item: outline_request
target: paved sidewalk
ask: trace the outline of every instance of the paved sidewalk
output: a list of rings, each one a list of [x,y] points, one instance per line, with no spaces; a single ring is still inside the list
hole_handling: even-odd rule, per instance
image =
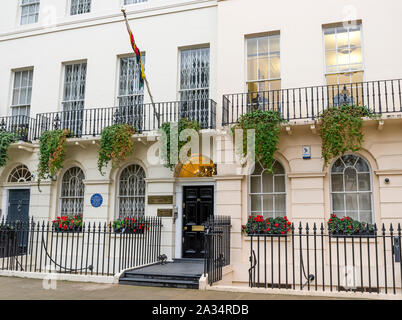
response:
[[[208,291],[165,288],[140,287],[124,285],[110,284],[100,284],[62,281],[57,281],[57,289],[44,289],[42,280],[8,277],[0,277],[0,300],[11,299],[38,300],[57,300],[61,299],[84,300],[89,300],[93,299],[100,300],[299,300],[303,299],[314,300],[321,298],[315,297],[288,296],[261,294],[243,293]]]

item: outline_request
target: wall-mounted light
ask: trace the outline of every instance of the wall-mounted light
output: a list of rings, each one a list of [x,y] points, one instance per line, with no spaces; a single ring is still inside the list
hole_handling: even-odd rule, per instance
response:
[[[389,184],[390,183],[390,179],[389,178],[385,178],[385,180],[384,180],[386,184]]]

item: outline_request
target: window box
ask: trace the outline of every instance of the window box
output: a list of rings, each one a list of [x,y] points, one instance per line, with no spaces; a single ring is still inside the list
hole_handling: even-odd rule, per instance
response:
[[[149,222],[145,222],[145,218],[141,217],[132,218],[130,217],[126,217],[123,219],[119,219],[114,221],[112,226],[115,233],[120,234],[143,234],[146,232],[145,231],[149,230]]]
[[[373,237],[377,236],[377,231],[374,225],[363,222],[359,222],[347,216],[342,218],[337,217],[336,214],[332,214],[328,222],[328,230],[330,237],[348,238]]]
[[[250,236],[258,236],[260,235],[276,237],[285,236],[291,231],[292,223],[288,220],[286,216],[284,217],[270,218],[264,219],[264,217],[260,215],[256,216],[249,216],[247,224],[242,226],[242,232]]]
[[[79,215],[71,216],[67,216],[57,217],[56,220],[52,220],[53,227],[52,231],[59,232],[73,233],[82,232],[82,214],[77,214]]]

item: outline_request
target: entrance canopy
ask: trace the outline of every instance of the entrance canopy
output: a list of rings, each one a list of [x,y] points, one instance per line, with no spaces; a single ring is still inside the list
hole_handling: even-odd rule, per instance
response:
[[[184,164],[180,163],[176,166],[175,173],[175,177],[185,178],[202,177],[211,177],[217,173],[216,166],[208,157],[199,154],[195,154]]]

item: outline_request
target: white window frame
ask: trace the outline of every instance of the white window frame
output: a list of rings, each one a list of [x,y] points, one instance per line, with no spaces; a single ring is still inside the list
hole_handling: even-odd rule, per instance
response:
[[[72,13],[72,9],[73,1],[76,1],[74,0],[69,0],[69,6],[68,11],[70,16],[77,16],[83,14],[91,13],[92,9],[92,0],[88,0],[90,1],[89,7],[89,11],[87,12],[78,12],[78,8],[77,7],[77,11],[76,13]],[[76,0],[79,2],[86,1],[84,0]]]
[[[330,196],[330,202],[331,214],[329,215],[335,214],[333,207],[333,194],[344,194],[342,195],[350,194],[354,194],[354,193],[358,195],[364,193],[368,193],[372,196],[370,197],[371,211],[371,223],[375,223],[374,200],[373,190],[372,169],[369,162],[365,158],[358,154],[354,153],[346,153],[345,155],[336,158],[329,167],[330,185],[329,184]],[[332,169],[337,160],[348,155],[352,155],[357,157],[363,159],[369,168],[370,190],[368,191],[345,191],[345,178],[344,180],[345,172],[342,173],[343,177],[343,191],[338,191],[334,192],[332,189]],[[357,199],[357,204],[358,220],[360,223],[360,211],[359,196]],[[344,213],[346,217],[346,197],[344,197]],[[358,172],[356,169],[357,177],[359,173],[368,173],[366,172]],[[358,180],[357,182],[357,190],[358,188]],[[344,171],[345,171],[347,167],[346,165]],[[355,164],[356,165],[357,161]]]
[[[87,81],[88,67],[87,61],[83,60],[85,61],[81,61],[71,62],[63,64],[62,92],[61,103],[61,111],[66,111],[68,110],[64,110],[64,103],[74,102],[78,102],[82,101],[83,105],[83,110],[85,107],[85,101]],[[81,65],[82,65],[84,64],[86,65],[86,69],[85,74],[86,72],[85,80],[84,97],[80,100],[69,100],[65,99],[65,95],[66,75],[66,70],[68,66]],[[80,70],[82,70],[82,66],[81,68]],[[71,93],[70,96],[71,98]],[[81,75],[81,71],[80,72]]]
[[[351,74],[354,73],[362,72],[363,74],[363,78],[362,80],[364,83],[365,79],[365,65],[364,52],[365,46],[364,44],[363,25],[361,22],[356,22],[355,26],[358,26],[360,30],[361,51],[362,59],[362,68],[346,72],[327,72],[326,56],[327,50],[325,44],[325,32],[326,30],[340,27],[344,27],[341,24],[336,26],[323,26],[322,29],[322,35],[323,57],[324,79],[324,83],[327,84],[326,79],[328,75],[339,75],[347,73]],[[338,41],[336,44],[336,50],[338,50]],[[345,28],[349,28],[352,26],[348,26]],[[350,38],[349,40],[349,46],[350,44]],[[349,35],[349,31],[348,29],[348,33]],[[339,80],[338,83],[339,85]]]
[[[201,46],[187,47],[179,48],[179,56],[178,77],[178,100],[181,101],[182,93],[186,92],[197,91],[203,91],[207,90],[208,92],[208,97],[204,99],[208,100],[210,96],[210,92],[211,86],[210,88],[211,70],[211,53],[210,46],[208,45],[199,45]],[[181,82],[182,60],[182,53],[183,51],[194,50],[205,50],[203,49],[208,49],[209,53],[208,64],[209,64],[208,79],[208,87],[203,87],[187,89],[182,89],[181,86]]]
[[[145,83],[141,90],[142,92],[143,93],[133,94],[121,95],[120,92],[120,78],[122,70],[121,65],[122,59],[136,59],[135,55],[129,54],[131,55],[127,55],[119,56],[118,59],[118,64],[117,85],[117,99],[116,97],[117,103],[117,107],[121,106],[120,105],[120,98],[127,97],[137,96],[138,97],[142,96],[142,103],[144,103],[145,96],[144,91],[144,89]],[[141,52],[144,70],[145,72],[146,57],[144,52]],[[140,68],[139,65],[138,68]]]
[[[142,3],[148,2],[148,0],[122,0],[122,5],[125,6],[136,5]],[[133,1],[129,3],[126,2],[129,1]]]
[[[260,165],[263,169],[260,174],[253,174],[255,170],[255,165],[248,177],[248,215],[253,216],[257,213],[253,213],[251,209],[252,203],[251,195],[261,196],[261,211],[257,214],[264,215],[263,208],[264,195],[273,195],[273,218],[281,217],[276,214],[275,207],[275,196],[280,195],[284,195],[285,199],[284,216],[287,216],[287,176],[285,168],[280,161],[276,160],[274,162],[278,162],[284,170],[284,174],[277,174],[273,173],[273,191],[275,184],[275,176],[284,176],[284,192],[275,192],[275,191],[267,193],[268,192],[263,192],[263,186],[262,175],[266,170],[260,162]],[[251,179],[253,176],[257,177],[261,177],[261,192],[257,193],[251,193]]]
[[[84,215],[85,205],[85,193],[86,189],[85,182],[85,173],[83,169],[78,166],[71,166],[66,170],[64,171],[62,177],[61,175],[60,189],[59,198],[58,196],[59,204],[59,216],[60,216],[64,215],[62,207],[63,205],[63,200],[66,199],[77,199],[81,200],[83,204],[82,211],[82,212],[75,213],[71,214],[70,212],[67,216],[71,216],[75,215],[80,214]],[[82,171],[83,177],[82,181],[84,188],[82,197],[63,197],[63,182],[64,178],[68,171],[75,168],[76,168]]]
[[[281,81],[282,71],[281,48],[282,41],[281,40],[281,34],[276,32],[273,34],[268,34],[256,36],[246,36],[245,41],[245,92],[248,92],[248,84],[251,83],[271,82],[276,81]],[[274,78],[255,80],[249,80],[248,77],[248,45],[249,45],[248,41],[252,39],[267,38],[268,44],[268,55],[270,52],[270,43],[269,39],[270,37],[274,38],[275,37],[279,38],[279,59],[281,67],[280,71],[280,75],[279,78]],[[258,47],[257,48],[257,53],[258,51]],[[257,44],[258,45],[258,41]]]
[[[40,0],[33,0],[33,2],[29,3],[23,4],[23,0],[20,0],[20,4],[19,11],[20,9],[19,21],[19,25],[23,26],[32,24],[37,23],[38,23],[39,19],[40,9]],[[37,18],[35,22],[32,22],[22,23],[23,14],[23,9],[24,7],[35,6],[33,5],[38,5],[38,9],[37,13],[34,14],[37,15]],[[27,15],[24,16],[30,17],[31,15],[29,14]]]
[[[123,172],[131,166],[137,166],[141,168],[143,170],[144,174],[144,195],[136,196],[139,197],[143,197],[144,199],[144,214],[142,215],[134,215],[140,217],[145,217],[146,213],[147,199],[147,184],[146,180],[147,176],[147,173],[143,165],[142,165],[138,163],[131,163],[127,165],[126,165],[119,173],[116,185],[116,211],[115,215],[116,215],[115,219],[120,219],[124,218],[124,217],[120,215],[120,198],[124,198],[125,196],[124,195],[120,195],[120,183]]]
[[[11,97],[10,110],[9,112],[10,116],[25,116],[28,118],[30,117],[30,113],[32,98],[33,82],[34,74],[34,69],[32,68],[24,68],[26,69],[13,70],[12,77],[13,77],[12,81],[13,81]],[[24,88],[28,90],[31,89],[31,95],[28,102],[29,103],[23,104],[20,103],[21,95],[21,89]],[[14,91],[18,88],[14,87],[16,86],[16,79],[17,73],[21,73],[21,76],[19,85],[18,90],[19,90],[19,94],[18,103],[14,105]],[[31,79],[28,78],[28,85],[24,87],[20,86],[22,85],[22,75],[24,72],[28,72],[29,76],[30,74]],[[13,114],[15,110],[19,110],[23,109],[24,107],[26,111],[24,114],[20,114],[20,112],[17,113],[19,114]],[[31,80],[32,84],[30,87],[29,85],[29,80],[30,82]]]

